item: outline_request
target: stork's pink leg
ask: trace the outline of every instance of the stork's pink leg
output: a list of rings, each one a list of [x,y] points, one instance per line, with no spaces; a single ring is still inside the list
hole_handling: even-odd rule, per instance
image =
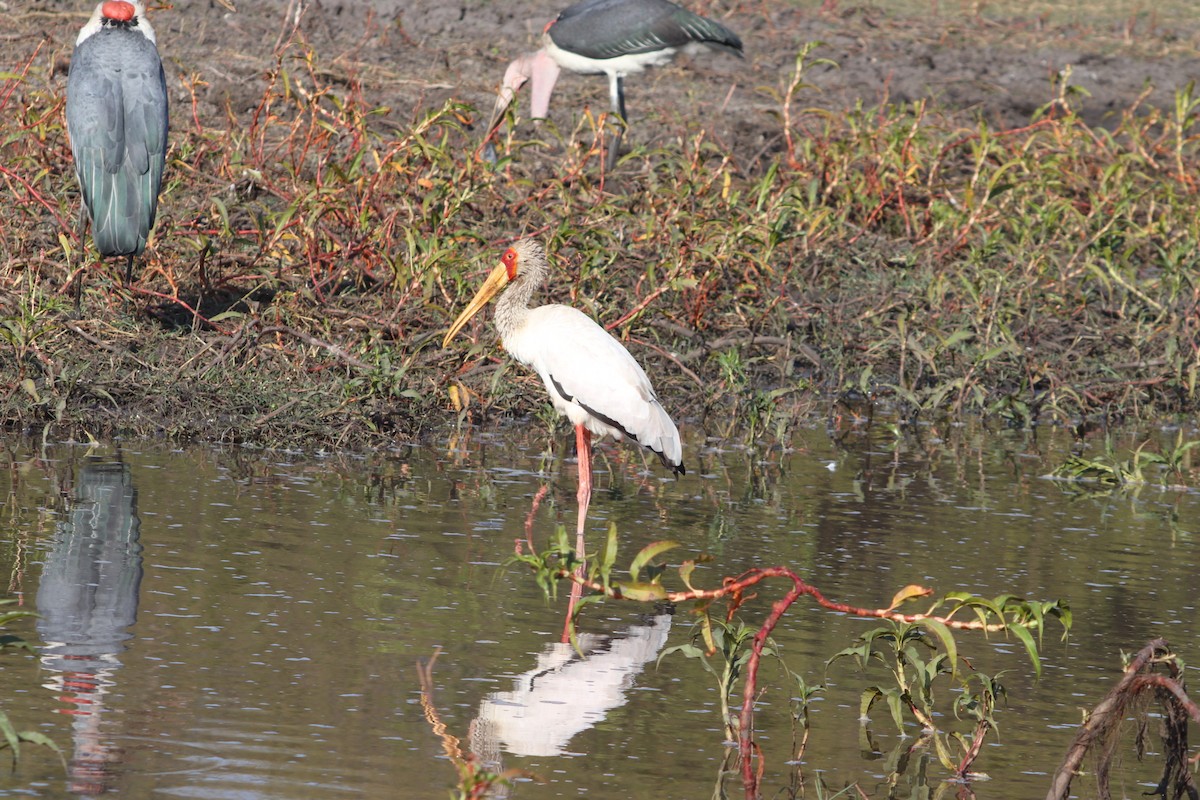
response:
[[[575,425],[578,458],[577,527],[576,554],[581,561],[575,572],[577,576],[583,576],[586,565],[582,563],[586,545],[584,536],[587,512],[590,501],[592,483],[591,460],[592,453],[591,434],[583,425]],[[569,641],[570,625],[575,606],[582,594],[581,584],[573,583],[569,600],[567,618],[562,637],[563,642]]]
[[[577,553],[582,558],[585,546],[584,536],[586,517],[590,500],[592,481],[591,459],[592,455],[591,434],[583,425],[576,425],[578,468],[578,482],[577,501],[578,505],[577,528]]]

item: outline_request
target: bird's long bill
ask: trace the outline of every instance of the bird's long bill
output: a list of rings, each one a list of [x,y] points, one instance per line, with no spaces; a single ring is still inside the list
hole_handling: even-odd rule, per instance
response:
[[[453,338],[466,324],[477,313],[507,284],[509,279],[506,265],[501,263],[492,271],[469,304],[451,325],[443,341],[443,347],[446,347]]]
[[[496,132],[503,120],[505,112],[514,100],[518,91],[529,79],[533,54],[524,54],[512,62],[507,68],[495,103],[493,112],[477,155],[490,164],[495,164],[498,158],[493,140]]]
[[[541,119],[547,117],[550,98],[560,72],[560,68],[544,49],[533,53],[525,53],[511,63],[506,70],[487,130],[486,137],[488,141],[502,122],[504,114],[515,98],[517,93],[527,82],[531,82],[531,119]]]
[[[492,116],[485,133],[484,144],[490,144],[493,136],[503,120],[505,112],[515,99],[517,93],[530,78],[533,54],[529,53],[519,57],[508,66],[504,75],[498,95],[495,102]]]

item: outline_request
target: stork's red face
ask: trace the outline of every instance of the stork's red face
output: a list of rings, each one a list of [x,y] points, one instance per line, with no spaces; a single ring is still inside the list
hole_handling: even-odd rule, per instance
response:
[[[136,10],[133,4],[124,0],[108,0],[108,2],[104,2],[101,9],[101,14],[102,18],[119,22],[128,22],[134,19],[136,15]]]
[[[514,248],[508,248],[500,260],[506,269],[509,282],[516,279],[517,275],[518,267],[518,255]]]

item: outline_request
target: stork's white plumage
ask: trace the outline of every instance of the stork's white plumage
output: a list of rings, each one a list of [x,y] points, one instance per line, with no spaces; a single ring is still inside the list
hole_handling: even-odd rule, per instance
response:
[[[628,437],[657,454],[664,465],[683,475],[682,446],[677,428],[660,403],[644,370],[621,344],[592,319],[573,307],[555,304],[529,308],[532,293],[544,282],[549,266],[543,249],[537,241],[525,238],[509,248],[466,309],[457,318],[446,335],[444,345],[501,289],[507,287],[497,304],[495,320],[503,348],[522,363],[532,367],[543,380],[555,408],[575,426],[599,436]]]
[[[125,256],[127,260],[126,281],[131,280],[133,258],[144,251],[155,218],[167,150],[168,104],[165,77],[153,30],[141,1],[107,0],[98,4],[77,39],[68,76],[66,114],[71,147],[85,208],[92,222],[92,237],[101,256]]]
[[[656,453],[664,465],[678,474],[685,474],[679,430],[661,405],[644,370],[622,345],[602,327],[577,309],[557,304],[529,308],[532,293],[544,282],[549,266],[542,246],[534,239],[524,239],[509,247],[468,306],[452,324],[444,339],[443,347],[503,288],[504,292],[497,303],[495,321],[504,350],[539,373],[556,409],[571,421],[576,433],[579,475],[576,555],[584,557],[584,528],[591,490],[591,435],[627,437]],[[577,584],[571,595],[571,608],[579,595]]]
[[[485,141],[487,152],[495,157],[490,140],[519,89],[528,81],[531,85],[531,116],[535,119],[544,118],[548,112],[550,98],[561,69],[581,74],[604,74],[608,76],[612,112],[626,123],[624,77],[666,63],[682,50],[718,49],[743,57],[743,45],[738,36],[721,24],[683,8],[668,0],[581,0],[563,11],[544,29],[542,49],[517,57],[506,70]],[[615,165],[622,134],[620,130],[609,149],[608,168]]]

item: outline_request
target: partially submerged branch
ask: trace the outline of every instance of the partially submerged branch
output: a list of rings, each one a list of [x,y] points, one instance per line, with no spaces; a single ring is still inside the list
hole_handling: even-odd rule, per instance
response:
[[[1164,706],[1164,741],[1165,761],[1163,777],[1153,794],[1196,800],[1199,796],[1187,765],[1187,719],[1200,723],[1200,710],[1183,689],[1181,665],[1166,640],[1159,638],[1151,641],[1138,652],[1126,668],[1123,676],[1082,725],[1053,778],[1046,800],[1065,800],[1070,794],[1071,783],[1089,751],[1097,750],[1098,764],[1096,770],[1098,796],[1109,798],[1108,779],[1113,757],[1113,743],[1130,707],[1145,691],[1153,689],[1156,697]],[[1166,674],[1149,672],[1157,666],[1165,667]]]

